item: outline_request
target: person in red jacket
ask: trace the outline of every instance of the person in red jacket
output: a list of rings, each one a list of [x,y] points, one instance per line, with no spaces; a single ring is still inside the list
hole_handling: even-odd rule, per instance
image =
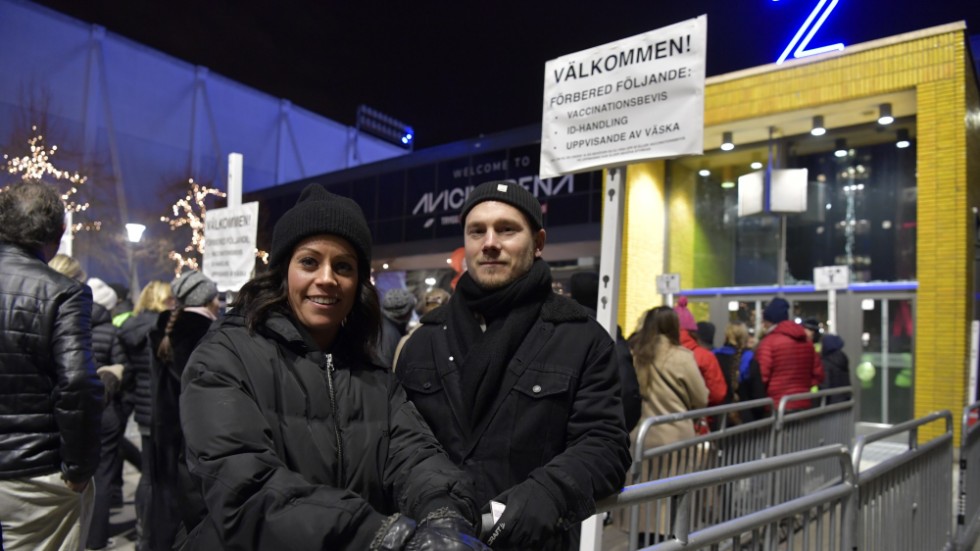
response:
[[[678,298],[677,304],[674,309],[678,316],[681,328],[680,337],[680,344],[694,353],[695,361],[709,391],[708,406],[720,405],[724,403],[727,391],[727,385],[718,362],[712,351],[699,345],[696,336],[698,329],[694,316],[687,308],[688,300],[683,296]]]
[[[810,388],[821,383],[825,377],[822,363],[806,333],[803,326],[789,320],[789,303],[784,299],[777,297],[772,300],[763,311],[763,327],[765,335],[760,341],[755,351],[754,361],[758,363],[759,373],[767,391],[777,407],[782,397],[787,395],[808,392]],[[787,404],[787,410],[805,409],[811,404],[810,400],[798,400]]]

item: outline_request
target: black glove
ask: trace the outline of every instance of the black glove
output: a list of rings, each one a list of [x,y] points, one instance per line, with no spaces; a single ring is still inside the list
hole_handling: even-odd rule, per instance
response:
[[[457,522],[451,515],[435,517],[430,513],[419,527],[411,519],[399,514],[388,518],[379,530],[369,548],[372,551],[491,551],[485,545],[473,536],[453,530],[450,525]],[[473,530],[460,515],[459,519],[470,530]]]
[[[490,548],[483,544],[480,540],[473,536],[448,529],[423,526],[419,526],[415,533],[405,546],[404,551],[490,551]]]
[[[497,496],[494,501],[504,503],[506,507],[498,522],[494,525],[486,539],[487,543],[495,549],[538,549],[559,531],[564,528],[558,507],[546,488],[533,479],[528,479]]]
[[[402,551],[408,541],[416,531],[416,523],[411,519],[399,514],[395,514],[385,519],[382,525],[376,534],[369,547],[369,551]]]
[[[472,524],[470,524],[460,512],[448,507],[443,507],[431,512],[419,523],[419,528],[432,528],[454,532],[471,536],[476,536],[476,532]]]

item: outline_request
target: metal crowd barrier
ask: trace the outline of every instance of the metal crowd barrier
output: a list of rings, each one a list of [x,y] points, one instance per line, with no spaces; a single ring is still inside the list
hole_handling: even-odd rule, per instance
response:
[[[790,549],[842,551],[944,551],[953,549],[952,424],[951,412],[942,411],[858,438],[851,454],[846,446],[834,444],[628,486],[620,493],[598,503],[599,512],[639,507],[656,502],[668,503],[664,521],[652,526],[654,538],[643,543],[645,551],[672,551],[693,549],[771,551]],[[785,475],[817,464],[830,464],[835,467],[823,485],[803,495],[773,492],[769,506],[708,525],[702,521],[705,494],[719,496],[736,487],[768,486],[770,481],[786,480]],[[908,449],[863,469],[862,460],[876,442],[904,434]],[[944,421],[945,432],[923,443],[918,436],[922,426]],[[629,549],[637,549],[637,534],[630,534]]]
[[[628,484],[664,479],[683,474],[705,471],[765,458],[772,449],[773,401],[769,398],[644,419],[639,427],[634,448],[634,461],[628,477]],[[763,509],[767,506],[769,496],[762,481],[743,481],[724,488],[698,491],[692,495],[693,505],[698,514],[691,519],[695,529],[720,523],[742,514]],[[719,420],[719,426],[715,431],[689,439],[648,449],[644,447],[647,436],[659,426],[692,422],[703,417],[713,417]],[[669,500],[655,500],[628,509],[628,525],[632,540],[641,532],[663,532],[672,509]],[[758,420],[736,425],[728,425],[729,415],[765,407],[770,416]],[[616,517],[621,524],[624,519],[620,515]]]
[[[771,457],[830,444],[839,444],[850,447],[854,437],[855,420],[853,392],[850,386],[789,395],[781,397],[773,429],[773,445]],[[807,493],[832,482],[836,474],[835,465],[828,460],[784,473],[775,483],[776,501],[784,501]],[[788,404],[809,401],[807,409],[788,410]],[[836,398],[844,401],[831,402]]]
[[[856,549],[863,551],[885,550],[936,551],[952,548],[953,505],[952,478],[953,447],[952,414],[948,411],[941,411],[857,438],[853,453],[853,462],[857,478],[859,501],[859,511],[856,523]],[[870,444],[900,434],[907,434],[908,449],[865,470],[861,469],[862,455]],[[919,429],[925,425],[945,420],[945,433],[926,442],[919,442]]]
[[[670,502],[669,521],[661,535],[668,536],[667,540],[642,548],[648,551],[666,551],[708,549],[746,549],[767,551],[787,542],[793,550],[793,542],[801,542],[802,548],[832,551],[850,551],[849,540],[853,531],[848,523],[855,498],[855,478],[848,448],[838,445],[829,445],[813,449],[646,482],[626,487],[621,493],[601,501],[597,505],[600,512],[609,511],[666,500]],[[723,494],[727,488],[768,480],[768,475],[823,461],[833,461],[838,467],[838,482],[815,492],[710,525],[699,523],[698,518],[701,514],[698,496],[703,493]],[[630,549],[636,549],[636,540],[630,540]]]
[[[959,460],[959,477],[956,543],[959,550],[969,550],[976,540],[980,529],[980,471],[980,425],[977,421],[977,417],[980,412],[980,402],[974,402],[964,408],[962,416],[961,441]]]

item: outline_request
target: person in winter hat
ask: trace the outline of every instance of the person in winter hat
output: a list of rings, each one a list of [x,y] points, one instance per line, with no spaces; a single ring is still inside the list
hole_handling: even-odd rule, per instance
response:
[[[209,551],[219,548],[317,550],[323,549],[400,551],[409,549],[488,550],[473,536],[480,514],[465,476],[449,459],[387,368],[376,362],[375,351],[381,315],[377,292],[370,278],[371,234],[358,204],[312,183],[302,191],[297,202],[274,225],[269,269],[243,285],[229,312],[192,353],[183,373],[180,409],[191,486],[202,493],[183,520],[190,529],[184,549]]]
[[[192,353],[218,316],[220,307],[217,285],[200,271],[186,271],[169,283],[177,306],[172,310],[165,310],[159,314],[149,334],[150,348],[154,353],[151,358],[153,421],[152,440],[155,457],[147,474],[151,477],[152,495],[148,521],[153,525],[150,547],[154,549],[172,549],[180,528],[181,512],[200,510],[204,506],[187,497],[195,493],[183,491],[179,484],[183,478],[182,471],[184,442],[179,412],[180,377]]]
[[[378,349],[378,357],[384,365],[391,366],[400,340],[407,332],[407,327],[417,301],[414,293],[406,289],[400,288],[389,289],[385,295],[382,304],[382,321],[381,334]]]
[[[171,282],[171,287],[178,306],[193,307],[199,307],[206,306],[217,298],[218,294],[218,290],[216,284],[202,273],[198,271],[190,271],[182,274],[176,278]]]
[[[674,310],[677,315],[680,327],[680,345],[693,352],[698,368],[709,391],[708,406],[720,405],[724,403],[728,387],[717,359],[712,351],[700,345],[697,339],[698,325],[693,315],[687,307],[688,299],[684,296],[680,296],[677,300]]]
[[[86,547],[90,549],[102,549],[109,545],[111,505],[117,471],[122,467],[122,456],[119,449],[124,445],[126,419],[121,390],[124,377],[126,356],[119,335],[119,328],[112,323],[111,313],[118,301],[117,293],[100,278],[90,278],[87,283],[92,290],[94,303],[92,321],[93,343],[93,354],[98,374],[106,389],[106,399],[102,420],[100,463],[94,477],[96,495]]]
[[[763,310],[763,328],[767,331],[777,324],[789,320],[789,303],[784,299],[780,297],[774,297]]]
[[[624,426],[614,343],[607,332],[577,303],[553,292],[551,272],[542,255],[546,239],[541,205],[532,193],[513,181],[490,181],[475,187],[464,201],[460,216],[467,271],[462,274],[448,303],[424,316],[398,356],[395,373],[447,452],[477,485],[477,501],[489,511],[491,500],[505,504],[505,510],[486,538],[494,549],[577,550],[577,524],[594,513],[596,501],[621,489],[630,462],[628,434]]]
[[[757,362],[758,372],[768,395],[777,405],[785,395],[809,392],[810,388],[821,383],[824,378],[823,365],[802,325],[789,320],[789,303],[781,297],[774,297],[763,310],[763,326],[765,335],[756,347],[753,362]],[[789,410],[809,408],[810,400],[798,400],[786,404]]]

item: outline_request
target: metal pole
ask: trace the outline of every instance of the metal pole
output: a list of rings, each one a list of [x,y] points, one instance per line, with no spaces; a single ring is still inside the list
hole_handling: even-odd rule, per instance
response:
[[[597,320],[615,340],[617,333],[620,268],[622,252],[622,223],[625,201],[625,167],[607,168],[605,192],[603,196],[602,227],[599,294],[597,305]],[[596,514],[582,522],[581,530],[580,551],[592,551],[601,549],[603,525],[601,517]]]
[[[243,175],[243,155],[240,153],[230,153],[228,156],[227,195],[227,207],[236,207],[241,205]]]
[[[836,289],[828,289],[828,321],[829,331],[839,335],[840,333],[837,327],[837,300]]]
[[[599,294],[597,305],[597,321],[615,338],[617,329],[620,270],[622,251],[622,221],[624,213],[625,167],[608,168],[604,197],[604,206],[602,216],[602,227]]]

